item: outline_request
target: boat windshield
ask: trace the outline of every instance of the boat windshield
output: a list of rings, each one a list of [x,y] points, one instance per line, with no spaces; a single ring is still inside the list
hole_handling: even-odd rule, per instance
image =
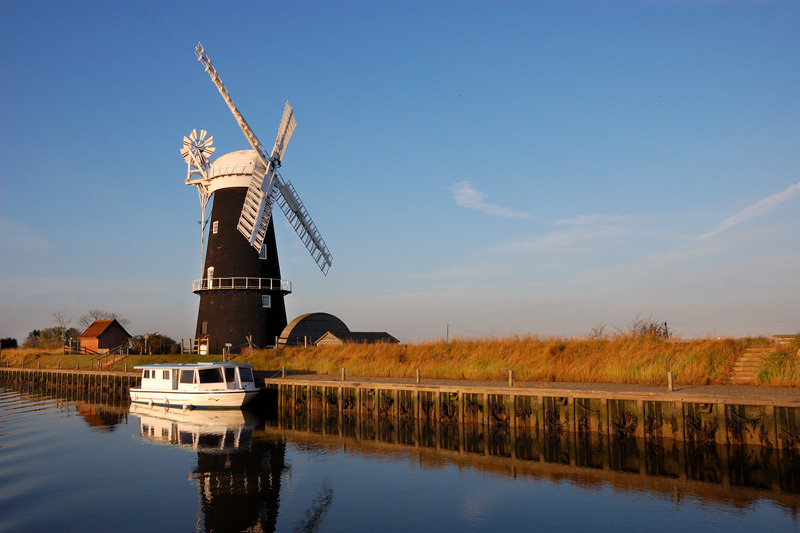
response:
[[[225,373],[225,381],[228,383],[235,383],[235,368],[233,367],[227,367],[224,369]]]
[[[210,368],[208,369],[202,369],[198,371],[200,383],[215,383],[224,382],[222,374],[218,368]]]
[[[253,382],[254,380],[251,368],[247,367],[239,367],[240,379],[242,383],[249,382]]]
[[[189,384],[194,383],[194,371],[192,370],[181,370],[180,375],[180,382],[185,384]]]

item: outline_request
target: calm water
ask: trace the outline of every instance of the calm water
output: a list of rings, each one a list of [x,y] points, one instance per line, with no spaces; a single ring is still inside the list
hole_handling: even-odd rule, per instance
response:
[[[243,413],[172,410],[59,400],[0,388],[0,530],[7,531],[288,531],[536,530],[541,531],[760,531],[800,531],[799,461],[771,456],[760,462],[758,449],[681,455],[684,474],[670,473],[670,449],[661,452],[661,475],[650,475],[652,462],[630,461],[630,450],[597,450],[606,460],[569,456],[569,445],[559,454],[559,443],[543,444],[550,452],[525,460],[517,453],[511,458],[502,435],[484,435],[488,448],[479,452],[448,451],[442,429],[418,437],[423,446],[403,445],[402,428],[340,424],[338,430],[330,431],[330,422]],[[652,452],[634,444],[633,458]],[[755,471],[743,471],[736,458],[757,467]]]

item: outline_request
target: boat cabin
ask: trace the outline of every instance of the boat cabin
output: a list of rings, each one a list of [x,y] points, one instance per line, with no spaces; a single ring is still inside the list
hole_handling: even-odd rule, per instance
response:
[[[194,364],[158,364],[137,366],[136,369],[142,369],[142,376],[141,389],[172,391],[191,391],[248,389],[254,387],[254,376],[250,365],[231,363],[198,363]]]

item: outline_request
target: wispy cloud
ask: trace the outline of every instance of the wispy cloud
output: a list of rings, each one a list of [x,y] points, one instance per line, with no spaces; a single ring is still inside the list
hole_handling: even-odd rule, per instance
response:
[[[580,215],[571,219],[558,219],[550,224],[559,228],[552,231],[522,239],[518,239],[489,249],[487,253],[585,253],[599,250],[618,249],[625,246],[640,243],[642,239],[651,240],[655,231],[647,229],[652,217],[609,214]]]
[[[701,235],[696,238],[697,241],[707,240],[741,223],[765,214],[788,199],[800,190],[800,182],[790,186],[782,192],[769,196],[731,216],[720,223],[712,230]]]
[[[416,274],[409,274],[408,277],[415,277],[420,279],[437,280],[445,279],[449,280],[458,279],[467,279],[482,278],[484,279],[500,275],[501,271],[497,266],[489,265],[470,265],[468,266],[455,266],[443,270]]]
[[[629,215],[605,214],[591,214],[589,215],[580,215],[571,219],[560,219],[552,222],[553,225],[580,226],[591,226],[627,223],[634,221],[634,217]]]
[[[22,251],[31,251],[46,250],[52,248],[52,245],[46,240],[37,234],[34,229],[16,220],[0,217],[0,247],[5,250]]]
[[[463,181],[455,184],[452,189],[454,193],[454,197],[457,204],[464,207],[480,211],[490,215],[516,219],[528,219],[532,217],[529,213],[514,211],[508,208],[485,202],[486,194],[475,189],[469,181]]]

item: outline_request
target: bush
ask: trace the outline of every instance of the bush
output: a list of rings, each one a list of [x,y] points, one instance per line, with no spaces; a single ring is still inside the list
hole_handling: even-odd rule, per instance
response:
[[[17,348],[18,346],[17,339],[8,337],[9,338],[4,338],[0,339],[0,349],[8,349]]]

